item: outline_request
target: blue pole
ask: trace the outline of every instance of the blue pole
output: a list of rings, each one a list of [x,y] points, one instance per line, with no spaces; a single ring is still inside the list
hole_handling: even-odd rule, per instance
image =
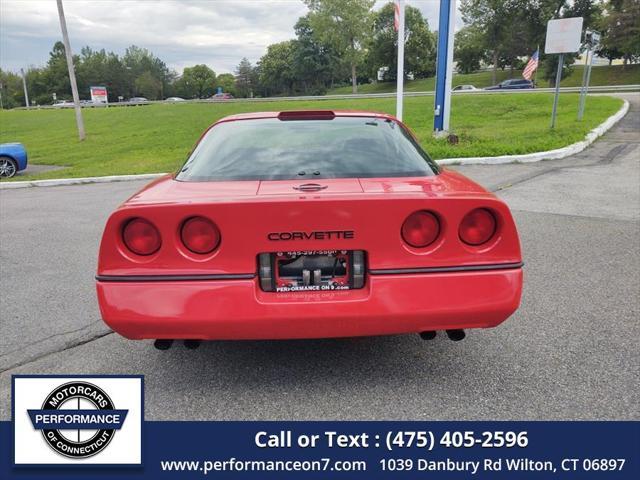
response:
[[[449,115],[452,68],[452,59],[454,24],[455,0],[440,0],[436,74],[435,100],[434,105],[435,109],[434,114],[434,131],[436,133],[448,130],[449,126]]]

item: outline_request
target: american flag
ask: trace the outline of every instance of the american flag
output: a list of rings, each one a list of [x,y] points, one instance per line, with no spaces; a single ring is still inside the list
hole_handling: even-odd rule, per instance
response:
[[[536,50],[531,57],[523,71],[522,76],[527,80],[531,80],[532,75],[538,67],[539,59],[539,50]]]
[[[399,23],[400,7],[398,2],[394,0],[394,27],[395,31],[399,31]]]

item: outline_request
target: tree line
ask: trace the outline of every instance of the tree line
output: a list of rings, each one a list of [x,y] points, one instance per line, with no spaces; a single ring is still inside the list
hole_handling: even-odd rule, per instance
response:
[[[558,55],[543,55],[547,21],[555,18],[584,17],[583,29],[598,30],[602,35],[601,43],[596,52],[599,56],[609,59],[610,64],[614,59],[623,59],[624,65],[640,60],[640,0],[574,0],[570,2],[563,0],[461,0],[460,10],[465,26],[456,33],[454,46],[458,72],[469,73],[479,70],[483,64],[492,66],[494,84],[497,70],[508,68],[512,71],[523,67],[532,53],[540,46],[541,65],[540,72],[544,80],[552,81],[557,69]],[[573,73],[571,67],[579,54],[564,55],[563,78]]]
[[[321,95],[332,87],[350,84],[356,93],[358,84],[376,81],[396,81],[397,35],[394,28],[394,5],[390,2],[374,12],[374,0],[303,0],[309,10],[294,26],[295,38],[268,46],[264,55],[254,64],[244,57],[232,73],[217,74],[205,64],[186,67],[180,76],[146,48],[128,47],[123,55],[85,47],[73,57],[81,98],[89,99],[89,86],[107,86],[110,103],[140,95],[152,100],[176,96],[190,99],[211,97],[219,88],[238,97],[297,95]],[[640,0],[460,0],[460,10],[464,26],[456,33],[454,58],[460,73],[471,73],[488,65],[496,75],[497,69],[519,70],[539,45],[543,47],[547,20],[581,15],[585,20],[584,27],[602,31],[603,38],[598,54],[611,60],[622,58],[625,64],[640,59]],[[410,78],[426,78],[435,75],[437,32],[432,31],[418,8],[405,6],[405,75]],[[30,98],[38,104],[51,104],[54,92],[58,99],[69,99],[71,95],[63,43],[56,41],[45,66],[27,68],[25,76]],[[5,109],[25,104],[21,78],[16,72],[0,71],[0,89]],[[557,67],[557,56],[545,56],[541,53],[543,79],[550,79]],[[567,55],[563,76],[569,75],[576,56]]]

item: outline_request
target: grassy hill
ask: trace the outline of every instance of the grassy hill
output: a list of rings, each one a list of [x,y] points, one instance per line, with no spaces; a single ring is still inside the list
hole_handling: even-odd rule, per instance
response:
[[[74,111],[70,109],[12,110],[0,112],[0,143],[15,141],[23,142],[29,152],[29,161],[35,164],[61,165],[68,167],[61,170],[15,176],[14,180],[164,172],[176,170],[184,161],[196,140],[208,125],[227,115],[251,111],[306,109],[361,109],[395,113],[395,98],[368,98],[289,101],[262,103],[250,102],[159,104],[137,107],[88,109],[83,111],[88,138],[82,143],[77,138]],[[621,108],[622,100],[605,96],[591,97],[587,102],[585,120],[577,122],[578,94],[563,94],[560,99],[557,128],[550,131],[549,124],[553,95],[546,93],[455,96],[452,100],[451,130],[460,136],[460,144],[452,145],[432,137],[433,115],[432,101],[421,97],[406,98],[404,120],[413,130],[424,147],[435,159],[510,154],[521,154],[558,148],[583,139],[586,133]]]
[[[613,85],[640,84],[640,64],[629,65],[624,68],[620,65],[612,66],[593,66],[590,85]],[[453,86],[461,84],[470,84],[480,88],[492,85],[492,74],[490,70],[471,74],[455,74],[453,80]],[[386,93],[395,92],[396,82],[386,82],[374,84],[360,85],[358,89],[358,93]],[[431,78],[405,82],[405,91],[411,92],[426,91],[433,91],[435,86],[435,78]],[[572,75],[562,81],[561,86],[570,87],[581,85],[584,65],[575,65]],[[329,90],[326,94],[352,94],[350,85]],[[509,70],[502,71],[498,70],[497,75],[498,82],[510,78]],[[543,74],[538,71],[538,87],[545,87],[549,86],[542,80]],[[514,70],[513,78],[521,78],[521,70]]]

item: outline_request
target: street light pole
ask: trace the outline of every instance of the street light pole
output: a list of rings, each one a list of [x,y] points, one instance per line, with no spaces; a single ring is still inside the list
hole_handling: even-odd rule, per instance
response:
[[[397,59],[397,81],[396,104],[396,118],[401,121],[403,116],[403,97],[404,75],[404,53],[405,31],[405,11],[404,0],[398,0],[396,7],[398,10],[398,35],[397,40],[398,44]]]
[[[57,5],[65,50],[71,87],[75,110],[76,121],[78,130],[79,138],[81,141],[85,139],[85,132],[81,108],[80,105],[76,79],[73,62],[73,58],[68,35],[62,2],[62,0],[57,0]]]
[[[25,100],[25,104],[27,109],[31,108],[30,107],[28,93],[26,82],[26,78],[25,76],[24,69],[21,68],[21,73],[23,85]]]

